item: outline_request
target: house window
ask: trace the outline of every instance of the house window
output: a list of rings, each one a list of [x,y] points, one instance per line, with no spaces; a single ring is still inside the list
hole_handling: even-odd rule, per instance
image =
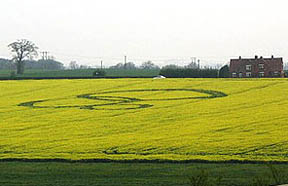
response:
[[[259,77],[264,77],[264,72],[259,72]]]
[[[258,65],[259,69],[264,69],[264,64],[260,64]]]
[[[275,71],[274,74],[274,76],[279,76],[281,74],[277,71]]]
[[[252,65],[246,65],[246,69],[247,71],[251,71],[252,69]]]
[[[246,77],[251,77],[252,76],[251,72],[247,72],[246,75]]]
[[[233,72],[235,73],[232,73],[232,77],[235,78],[237,77],[237,73]]]
[[[269,71],[269,76],[273,76],[273,71]]]

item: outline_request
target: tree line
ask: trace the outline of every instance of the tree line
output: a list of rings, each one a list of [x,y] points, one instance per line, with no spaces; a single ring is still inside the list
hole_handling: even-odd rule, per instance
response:
[[[9,48],[13,54],[12,60],[0,59],[0,69],[16,69],[16,74],[23,74],[25,69],[32,69],[55,70],[59,70],[64,69],[64,65],[60,62],[56,61],[52,59],[44,59],[36,61],[32,59],[38,55],[38,48],[33,42],[23,39],[12,43],[8,45]],[[178,66],[174,64],[167,65],[161,68],[153,63],[152,61],[145,61],[140,66],[136,66],[133,62],[123,63],[119,63],[113,66],[108,67],[114,69],[142,69],[151,70],[160,69],[160,74],[167,77],[184,78],[204,78],[229,77],[229,68],[227,65],[221,68],[220,70],[216,68],[200,68],[200,62],[197,63],[193,61],[186,66]],[[84,66],[80,66],[74,61],[69,64],[69,68],[72,69],[84,68]],[[95,72],[95,75],[99,74],[101,72]]]
[[[44,59],[36,61],[32,59],[37,56],[38,52],[37,53],[38,48],[34,43],[30,41],[25,39],[21,39],[11,43],[8,46],[13,55],[13,56],[12,60],[0,59],[0,69],[8,69],[12,70],[16,68],[16,73],[18,74],[22,74],[24,73],[24,69],[39,69],[52,70],[56,70],[63,69],[64,65],[63,64],[52,59]]]
[[[218,73],[218,69],[206,68],[208,69],[201,69],[181,68],[172,69],[170,68],[162,68],[160,72],[160,75],[171,78],[216,78],[219,76]]]
[[[39,59],[41,60],[23,60],[23,70],[21,69],[24,73],[24,69],[28,69],[51,70],[60,70],[64,69],[64,65],[60,62],[51,59],[47,60]],[[17,64],[12,60],[0,58],[0,70],[13,70],[17,68]]]
[[[32,69],[55,70],[59,70],[64,69],[64,65],[60,62],[56,61],[52,59],[44,59],[36,61],[32,59],[38,55],[38,48],[33,42],[23,39],[12,43],[8,45],[9,48],[13,54],[12,60],[0,59],[0,69],[16,69],[16,74],[23,74],[25,69]],[[123,63],[119,63],[113,66],[108,67],[114,69],[145,69],[150,70],[161,69],[160,74],[167,77],[212,77],[219,77],[224,78],[229,77],[229,66],[227,65],[221,67],[214,68],[208,67],[200,68],[200,63],[192,62],[186,66],[178,66],[174,64],[167,65],[161,68],[153,63],[152,61],[145,61],[140,66],[136,66],[133,62]],[[87,66],[79,65],[73,60],[69,65],[69,69],[81,69],[92,68]],[[286,62],[284,65],[284,70],[288,70],[288,65]]]
[[[119,63],[113,66],[108,67],[111,69],[144,69],[149,70],[160,69],[160,67],[156,65],[151,61],[146,61],[148,62],[143,62],[140,66],[136,66],[133,62],[123,63]]]
[[[173,64],[167,65],[161,68],[160,75],[167,77],[174,78],[219,78],[217,77],[224,78],[228,78],[229,76],[229,69],[228,65],[226,65],[220,68],[221,69],[217,68],[207,67],[201,68],[200,65],[195,62],[192,62],[186,66],[178,66]]]

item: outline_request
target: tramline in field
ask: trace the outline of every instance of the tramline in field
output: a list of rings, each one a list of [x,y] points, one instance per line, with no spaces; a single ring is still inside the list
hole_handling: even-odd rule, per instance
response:
[[[217,91],[198,89],[136,89],[134,90],[128,90],[112,91],[93,93],[89,94],[77,95],[76,98],[81,98],[99,101],[103,101],[107,103],[98,104],[80,105],[76,105],[70,106],[72,105],[52,106],[37,106],[37,103],[40,103],[49,101],[51,100],[41,100],[22,103],[17,106],[24,106],[36,109],[37,108],[76,108],[93,110],[123,110],[138,109],[142,109],[152,107],[154,106],[150,104],[135,104],[140,102],[155,101],[175,101],[180,100],[203,99],[210,99],[227,96],[226,94],[221,92]],[[141,93],[152,92],[179,92],[181,91],[196,92],[200,93],[207,94],[207,96],[202,96],[194,97],[196,96],[188,97],[163,98],[159,98],[153,99],[154,98],[142,99],[132,97],[114,96],[106,96],[112,93],[133,93],[137,92]],[[124,106],[124,108],[105,109],[105,106],[115,106],[115,105],[119,106]],[[126,109],[125,106],[129,106]]]

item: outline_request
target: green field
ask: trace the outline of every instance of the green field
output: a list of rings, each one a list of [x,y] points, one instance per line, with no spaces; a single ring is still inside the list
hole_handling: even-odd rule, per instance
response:
[[[0,186],[37,186],[41,185],[46,186],[88,186],[92,185],[94,186],[111,185],[115,186],[122,185],[136,186],[140,185],[159,186],[173,186],[177,185],[186,186],[193,186],[191,183],[190,178],[198,175],[202,170],[209,174],[209,183],[215,183],[219,177],[222,177],[220,186],[258,186],[254,182],[257,177],[264,180],[267,185],[260,185],[263,186],[269,186],[269,184],[275,184],[275,181],[273,181],[271,173],[265,165],[257,164],[189,164],[159,164],[143,163],[139,164],[135,163],[130,164],[126,163],[94,163],[90,164],[84,163],[61,163],[53,162],[45,163],[17,162],[0,162]],[[287,170],[288,166],[286,165],[275,165],[276,170]],[[279,183],[285,183],[285,177]]]
[[[244,79],[240,80],[224,79],[164,79],[160,80],[144,79],[123,79],[113,80],[106,79],[102,80],[56,80],[0,81],[0,133],[0,159],[60,159],[79,160],[83,159],[140,160],[157,160],[162,161],[171,160],[176,161],[191,160],[225,161],[229,160],[248,161],[282,161],[287,162],[288,158],[287,92],[288,88],[288,83],[286,79]]]
[[[25,71],[23,75],[17,75],[17,77],[46,77],[92,77],[93,73],[96,69],[79,69],[75,70],[25,70]],[[105,69],[106,75],[108,77],[144,77],[146,76],[151,77],[156,76],[158,75],[160,70],[156,69],[157,70],[134,69],[130,70],[131,69]],[[0,78],[6,77],[10,77],[11,75],[11,70],[0,70]]]

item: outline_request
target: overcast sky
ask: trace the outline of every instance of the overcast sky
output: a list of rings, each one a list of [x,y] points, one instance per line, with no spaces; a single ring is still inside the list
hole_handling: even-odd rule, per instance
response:
[[[264,56],[274,55],[284,57],[286,62],[288,58],[288,0],[177,0],[77,0],[1,0],[0,23],[0,57],[11,57],[7,45],[15,40],[24,38],[32,41],[43,51],[48,51],[58,59],[66,64],[73,60],[83,64],[96,65],[103,59],[106,66],[114,63],[123,61],[123,56],[128,55],[128,61],[134,61],[138,64],[149,59],[161,65],[178,60],[180,64],[188,62],[190,57],[198,57],[204,63],[223,63],[228,62],[230,58],[240,56],[251,57],[255,55]]]

